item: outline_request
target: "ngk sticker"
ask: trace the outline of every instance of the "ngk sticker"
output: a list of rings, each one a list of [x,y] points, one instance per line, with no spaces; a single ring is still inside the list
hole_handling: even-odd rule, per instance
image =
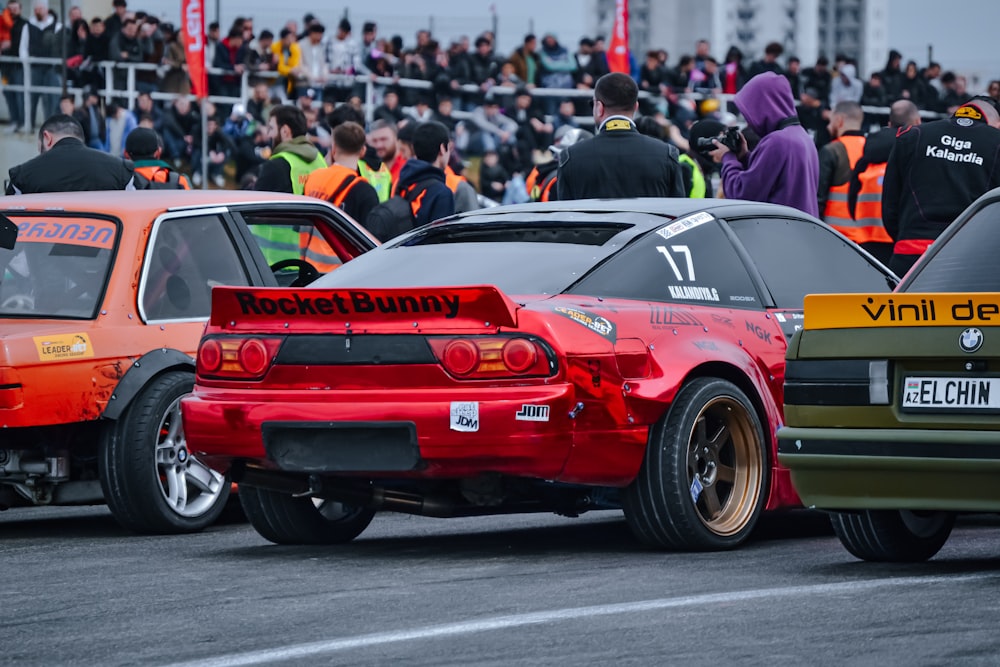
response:
[[[479,406],[478,402],[452,402],[450,406],[450,426],[451,430],[463,432],[475,432],[479,430]]]

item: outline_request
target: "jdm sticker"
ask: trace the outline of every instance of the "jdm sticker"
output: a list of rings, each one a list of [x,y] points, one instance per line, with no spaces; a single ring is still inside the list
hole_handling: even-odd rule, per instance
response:
[[[86,333],[74,333],[49,336],[37,336],[33,338],[40,360],[44,362],[71,359],[95,357],[89,337]]]
[[[479,406],[478,402],[452,402],[450,405],[450,429],[462,432],[477,432],[479,429]]]
[[[541,405],[523,404],[518,412],[515,413],[515,420],[522,421],[549,422],[550,407],[546,405]]]

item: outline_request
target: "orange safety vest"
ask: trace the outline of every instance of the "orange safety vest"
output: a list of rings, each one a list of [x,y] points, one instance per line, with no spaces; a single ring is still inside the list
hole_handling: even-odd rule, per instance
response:
[[[303,194],[329,202],[338,207],[343,208],[343,204],[351,190],[359,183],[367,181],[355,171],[341,165],[334,164],[328,167],[311,172],[306,179]]]
[[[464,176],[457,175],[450,166],[446,166],[444,170],[446,178],[446,185],[452,192],[457,194],[457,190],[460,183],[467,180]]]
[[[355,171],[341,165],[336,164],[309,173],[305,182],[303,194],[329,202],[339,208],[343,209],[343,204],[351,190],[359,183],[368,182]],[[330,244],[314,227],[300,233],[300,248],[304,259],[308,261],[322,273],[328,273],[341,265],[342,261]]]
[[[862,243],[871,240],[862,231],[858,223],[851,217],[848,205],[848,196],[850,184],[850,178],[845,183],[830,187],[823,216],[824,221],[856,243]],[[864,136],[850,135],[833,140],[842,144],[846,150],[851,171],[862,156],[866,140]]]
[[[868,165],[864,172],[859,175],[860,186],[855,211],[855,222],[859,237],[864,237],[864,240],[857,240],[858,243],[871,242],[892,243],[892,239],[885,230],[882,218],[882,205],[883,181],[887,163],[875,163]]]
[[[176,174],[178,183],[182,189],[191,190],[191,185],[185,175],[159,166],[150,165],[148,166],[135,167],[134,171],[138,173],[151,182],[160,183],[169,183],[170,175]]]
[[[539,172],[537,167],[534,167],[529,174],[525,182],[525,186],[531,200],[535,202],[546,202],[551,201],[551,192],[557,181],[557,171],[552,171],[547,174],[539,181]]]
[[[539,172],[537,166],[534,166],[525,179],[525,188],[534,202],[539,200],[535,196],[534,190],[538,180]]]

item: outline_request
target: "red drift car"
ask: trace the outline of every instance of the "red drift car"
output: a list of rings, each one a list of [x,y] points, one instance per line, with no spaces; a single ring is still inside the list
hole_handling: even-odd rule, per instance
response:
[[[571,516],[593,509],[622,508],[638,539],[652,546],[682,549],[729,549],[746,540],[764,509],[798,504],[786,471],[776,468],[774,431],[780,422],[786,339],[799,325],[805,293],[888,290],[895,280],[883,267],[827,227],[789,208],[743,202],[678,199],[581,202],[503,207],[436,222],[368,253],[304,289],[215,288],[211,318],[198,352],[195,391],[181,403],[189,446],[199,457],[240,482],[240,499],[253,526],[266,538],[277,543],[338,543],[362,533],[378,509],[442,517],[545,511]]]

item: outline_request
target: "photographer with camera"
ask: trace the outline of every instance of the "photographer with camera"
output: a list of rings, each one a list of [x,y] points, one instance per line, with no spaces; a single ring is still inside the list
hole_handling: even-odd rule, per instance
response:
[[[713,140],[716,147],[710,154],[715,162],[721,164],[723,190],[727,197],[787,205],[817,217],[819,213],[816,196],[819,176],[818,152],[812,139],[799,123],[790,86],[786,78],[770,71],[754,76],[735,96],[734,103],[747,122],[747,127],[761,138],[754,151],[749,151],[745,137],[732,127],[723,136]]]

